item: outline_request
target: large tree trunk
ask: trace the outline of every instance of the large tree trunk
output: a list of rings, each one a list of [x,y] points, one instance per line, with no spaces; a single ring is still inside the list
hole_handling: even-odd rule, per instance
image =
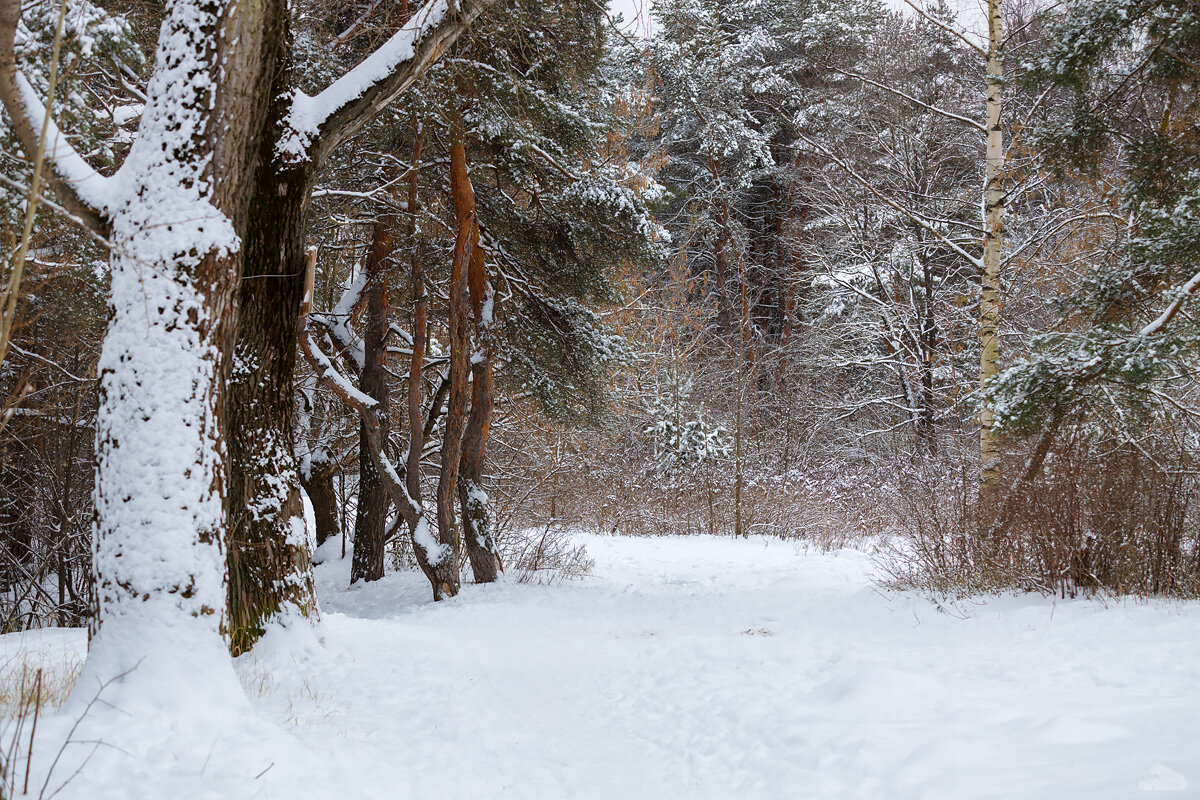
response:
[[[986,159],[984,210],[985,222],[984,263],[981,281],[980,333],[981,337],[980,384],[982,389],[999,373],[999,331],[1002,301],[1000,279],[1004,226],[1004,191],[1003,184],[1004,148],[1001,122],[1003,77],[1001,0],[988,0],[989,45],[987,54]],[[994,410],[988,402],[983,402],[980,412],[980,461],[979,530],[983,532],[991,528],[998,505],[1001,481],[997,435],[994,429]]]
[[[373,226],[371,247],[365,266],[367,276],[365,290],[366,313],[364,343],[364,359],[359,382],[359,389],[378,402],[376,410],[384,443],[389,436],[388,405],[389,401],[386,367],[386,339],[388,328],[387,262],[393,251],[393,215],[385,214],[378,217]],[[384,574],[384,556],[387,514],[390,504],[388,491],[372,460],[369,437],[364,425],[360,426],[359,489],[352,557],[351,582],[379,580]]]
[[[294,450],[296,345],[297,315],[306,285],[305,214],[312,172],[307,166],[287,167],[276,156],[277,139],[272,135],[261,142],[260,153],[264,166],[255,187],[244,242],[242,278],[239,284],[239,316],[229,381],[230,482],[228,499],[230,651],[235,655],[249,650],[272,622],[285,625],[299,619],[317,620],[317,606],[311,570],[312,545],[305,527],[298,465]],[[271,130],[279,130],[291,104],[290,35],[284,30],[272,55],[275,63],[288,66],[277,75],[268,119]]]
[[[99,207],[113,244],[108,328],[100,358],[93,572],[95,585],[91,648],[79,685],[89,699],[99,685],[110,686],[104,698],[128,711],[135,707],[169,708],[178,702],[180,680],[186,682],[188,704],[236,701],[242,695],[221,638],[226,624],[224,358],[235,319],[240,243],[275,66],[272,59],[285,8],[272,0],[260,3],[179,1],[169,4],[139,132],[117,179],[90,175],[74,189],[100,194],[107,187],[107,203]]]

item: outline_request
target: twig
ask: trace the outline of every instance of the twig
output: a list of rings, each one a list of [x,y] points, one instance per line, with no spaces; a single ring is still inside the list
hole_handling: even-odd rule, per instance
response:
[[[96,703],[100,701],[101,694],[107,687],[116,682],[123,679],[139,667],[143,659],[139,659],[132,667],[114,676],[100,685],[94,696],[85,707],[68,732],[67,737],[58,751],[47,772],[45,780],[39,793],[39,799],[50,800],[75,778],[90,760],[103,741],[97,739],[91,752],[75,771],[47,797],[45,793],[48,787],[52,775],[68,745],[75,743],[85,743],[73,740],[73,735]]]
[[[33,747],[41,701],[42,671],[39,667],[37,671],[35,694],[34,714],[27,756],[27,761],[24,779],[23,790],[23,794],[28,794],[28,786]]]

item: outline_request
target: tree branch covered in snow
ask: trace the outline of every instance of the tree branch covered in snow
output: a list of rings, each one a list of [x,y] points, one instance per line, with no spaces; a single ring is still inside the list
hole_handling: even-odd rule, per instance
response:
[[[293,162],[309,160],[319,164],[334,149],[390,104],[414,82],[495,0],[428,0],[397,33],[359,64],[314,97],[297,91],[286,123],[289,127],[279,144],[280,155]]]
[[[3,0],[0,4],[0,97],[26,153],[31,161],[41,141],[45,149],[44,161],[45,177],[68,212],[85,223],[96,233],[105,236],[108,229],[109,179],[97,173],[76,150],[47,113],[44,103],[18,65],[16,47],[21,19],[21,0]]]

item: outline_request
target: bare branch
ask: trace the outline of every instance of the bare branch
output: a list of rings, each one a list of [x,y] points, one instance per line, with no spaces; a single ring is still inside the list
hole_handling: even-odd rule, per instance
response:
[[[957,38],[980,55],[987,58],[987,50],[983,47],[969,39],[964,32],[941,21],[931,15],[912,0],[901,0],[907,5],[928,22]]]
[[[371,460],[377,472],[381,477],[393,503],[410,527],[416,528],[424,512],[407,491],[405,484],[385,454],[385,443],[377,411],[378,402],[361,392],[336,370],[327,356],[318,348],[309,335],[305,318],[301,316],[299,325],[298,336],[301,351],[316,375],[317,381],[323,384],[348,406],[357,412],[367,436]]]
[[[922,101],[910,95],[861,75],[839,69],[831,66],[831,70],[904,99],[927,110],[940,115],[946,118],[968,126],[980,132],[986,132],[986,128],[982,123],[963,116],[958,115]]]
[[[855,181],[887,205],[891,207],[927,231],[942,243],[973,265],[982,268],[982,260],[972,255],[957,243],[940,232],[923,218],[876,188],[848,164],[819,143],[797,130],[796,135],[801,139],[835,163]]]

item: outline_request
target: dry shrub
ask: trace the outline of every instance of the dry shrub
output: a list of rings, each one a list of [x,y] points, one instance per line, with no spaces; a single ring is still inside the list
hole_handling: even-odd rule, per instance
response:
[[[524,529],[576,530],[643,536],[703,534],[725,536],[737,533],[737,464],[732,456],[677,463],[656,457],[636,425],[598,430],[570,430],[548,425],[531,415],[509,430],[499,430],[491,448],[491,475],[487,490],[494,503],[494,515],[499,538]],[[741,533],[802,541],[824,550],[852,546],[892,525],[894,469],[860,460],[854,463],[797,464],[795,457],[785,466],[763,443],[770,437],[764,431],[761,440],[748,441],[743,465],[740,505]]]
[[[1094,447],[1087,441],[1075,441],[1057,450],[1043,477],[1028,490],[1017,507],[1012,527],[1023,558],[1037,566],[1041,587],[1063,591],[1103,589],[1116,593],[1194,597],[1200,594],[1200,558],[1195,501],[1198,486],[1196,476],[1185,470],[1186,464],[1161,460],[1131,447]]]
[[[498,538],[498,544],[506,575],[517,582],[544,585],[557,585],[566,580],[589,575],[594,565],[594,560],[589,557],[585,546],[575,542],[569,532],[547,524],[543,529],[523,529]]]
[[[22,653],[10,659],[0,667],[0,715],[14,714],[23,707],[38,706],[56,708],[64,703],[77,681],[83,665],[82,658],[72,653],[63,658],[44,652],[34,653]]]
[[[547,520],[554,527],[641,536],[705,534],[729,537],[738,532],[736,474],[728,464],[714,463],[669,470],[632,459],[613,459],[600,468],[588,463],[564,470],[532,491],[525,485],[515,492],[493,491],[501,517],[512,528],[544,527]],[[741,533],[803,541],[825,550],[851,546],[882,530],[889,522],[890,490],[863,471],[844,471],[820,477],[795,471],[787,475],[773,475],[765,468],[743,476],[740,501]]]
[[[898,525],[902,533],[888,562],[894,584],[940,595],[961,595],[996,590],[1023,590],[1071,596],[1094,593],[1182,597],[1200,597],[1200,531],[1195,500],[1200,485],[1186,456],[1177,452],[1153,453],[1142,447],[1118,444],[1081,431],[1070,431],[1052,448],[1039,475],[1002,501],[1000,519],[981,527],[976,520],[974,472],[963,464],[956,473],[925,474],[903,484]],[[1007,471],[1010,482],[1025,469],[1023,454],[1011,453]]]
[[[574,542],[571,532],[557,525],[549,524],[541,528],[504,526],[494,533],[504,573],[509,579],[522,583],[557,585],[566,580],[589,575],[595,563],[588,555],[585,546]],[[415,571],[419,569],[410,538],[405,533],[393,539],[390,545],[391,568],[402,571]],[[464,577],[471,574],[465,548],[460,555],[460,572]]]
[[[1002,582],[988,553],[980,546],[975,515],[975,489],[968,478],[965,464],[941,463],[917,467],[900,482],[895,513],[897,535],[889,544],[882,566],[888,584],[900,589],[916,589],[938,597],[977,594],[1001,588]]]

